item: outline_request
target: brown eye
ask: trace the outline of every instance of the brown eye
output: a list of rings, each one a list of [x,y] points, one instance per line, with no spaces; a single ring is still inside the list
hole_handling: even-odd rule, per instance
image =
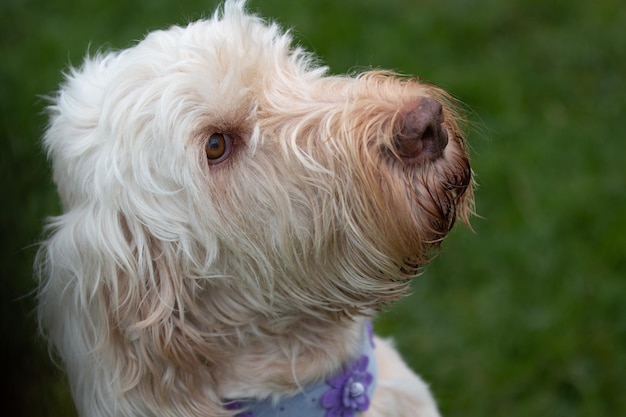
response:
[[[208,139],[205,145],[205,150],[207,158],[209,164],[217,164],[223,161],[229,157],[232,151],[233,143],[232,139],[229,135],[221,133],[213,133]]]

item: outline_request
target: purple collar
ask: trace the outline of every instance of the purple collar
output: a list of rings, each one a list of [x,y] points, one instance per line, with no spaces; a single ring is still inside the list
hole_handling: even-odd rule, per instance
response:
[[[340,372],[323,382],[301,388],[300,392],[277,403],[271,400],[241,399],[228,402],[227,409],[236,411],[241,410],[235,417],[353,417],[369,408],[370,402],[375,389],[377,376],[377,366],[374,354],[374,346],[371,323],[368,319],[365,326],[361,350],[354,359],[344,364]]]

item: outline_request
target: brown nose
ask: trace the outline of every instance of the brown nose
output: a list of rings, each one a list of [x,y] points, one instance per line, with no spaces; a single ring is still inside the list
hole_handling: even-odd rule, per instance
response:
[[[446,130],[443,125],[444,117],[441,103],[433,98],[423,97],[417,103],[417,105],[405,115],[400,132],[395,138],[394,145],[399,156],[406,162],[424,162],[428,160],[434,160],[440,157],[448,142],[448,136]]]

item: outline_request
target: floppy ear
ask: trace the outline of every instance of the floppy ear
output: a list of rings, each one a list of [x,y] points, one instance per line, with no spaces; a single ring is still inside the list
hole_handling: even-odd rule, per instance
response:
[[[196,146],[187,139],[196,127],[175,118],[198,116],[184,111],[172,113],[170,107],[157,105],[164,90],[160,84],[143,84],[142,67],[128,57],[130,51],[88,57],[80,69],[72,69],[49,107],[50,121],[44,139],[44,145],[52,162],[55,181],[65,213],[50,220],[47,239],[41,246],[36,260],[39,278],[39,317],[42,328],[56,348],[68,372],[74,397],[80,412],[85,415],[107,415],[117,407],[120,415],[189,415],[193,414],[220,415],[220,407],[211,370],[219,352],[213,315],[207,301],[215,291],[205,280],[195,278],[207,276],[217,256],[217,238],[206,228],[206,215],[196,223],[195,201],[204,199],[202,171]],[[195,409],[194,413],[166,412],[173,407]]]
[[[144,398],[143,404],[166,409],[174,405],[205,408],[208,416],[220,411],[219,399],[209,388],[214,386],[210,370],[213,348],[187,314],[198,309],[194,302],[194,292],[202,290],[190,279],[185,283],[177,253],[177,243],[158,240],[139,222],[117,212],[107,211],[105,206],[93,203],[69,211],[50,222],[51,233],[40,249],[37,258],[40,283],[39,292],[39,315],[41,326],[56,348],[68,372],[74,397],[78,407],[93,407],[100,403],[103,409],[110,409],[111,398],[117,398],[123,410],[126,396]]]

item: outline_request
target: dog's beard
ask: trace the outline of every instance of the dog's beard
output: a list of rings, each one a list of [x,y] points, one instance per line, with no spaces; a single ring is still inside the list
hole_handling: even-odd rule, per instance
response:
[[[451,149],[439,159],[434,161],[430,165],[413,170],[409,169],[410,187],[413,191],[412,195],[412,205],[417,206],[420,213],[420,220],[427,220],[430,224],[434,242],[444,238],[452,228],[457,218],[461,219],[464,223],[468,224],[468,217],[472,208],[469,203],[472,197],[471,183],[472,179],[472,173],[468,159],[460,149],[462,145],[462,138],[458,137],[449,145]],[[426,191],[416,192],[416,183],[418,189]]]
[[[461,139],[457,137],[449,146],[454,149],[447,151],[445,155],[434,161],[419,165],[404,164],[399,161],[390,161],[392,174],[386,187],[391,191],[387,197],[396,206],[389,211],[387,222],[382,222],[385,228],[380,232],[390,231],[389,225],[398,224],[394,229],[397,236],[390,236],[388,240],[403,243],[399,246],[393,246],[402,259],[399,270],[399,277],[409,278],[419,274],[423,266],[435,257],[441,244],[458,219],[469,226],[469,217],[472,212],[472,173],[468,159],[460,149],[462,145]]]
[[[473,209],[471,205],[472,197],[472,173],[468,158],[463,154],[456,154],[452,157],[444,157],[428,166],[415,168],[405,168],[407,181],[407,199],[414,216],[415,233],[421,234],[420,239],[423,244],[413,248],[415,252],[412,256],[408,256],[402,269],[405,274],[414,275],[420,273],[420,267],[429,261],[436,255],[441,243],[453,227],[457,219],[469,226],[469,217]],[[456,143],[449,146],[460,146]]]

